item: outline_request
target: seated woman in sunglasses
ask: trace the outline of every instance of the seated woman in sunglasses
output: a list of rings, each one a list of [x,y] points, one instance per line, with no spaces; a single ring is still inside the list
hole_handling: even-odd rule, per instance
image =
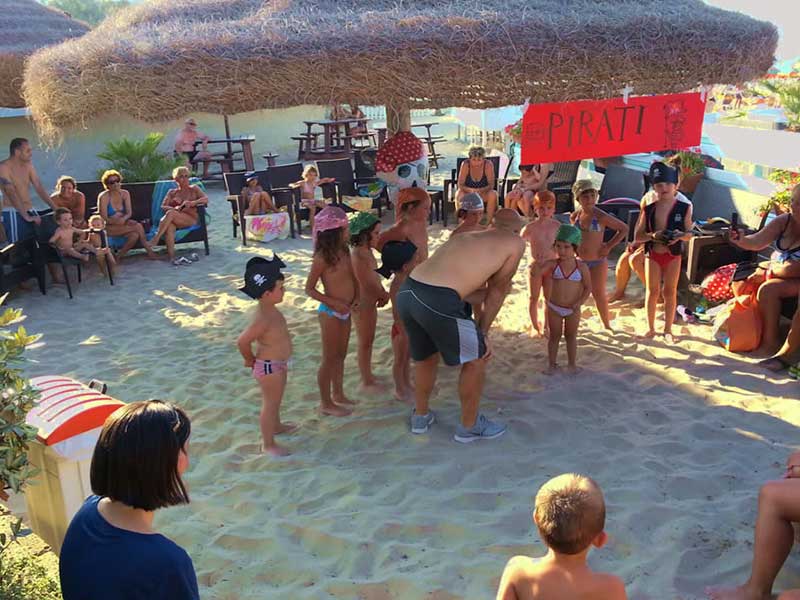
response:
[[[177,266],[192,263],[186,258],[175,259],[175,239],[176,231],[197,224],[199,219],[197,205],[207,205],[208,199],[204,192],[197,186],[189,183],[190,172],[188,167],[183,166],[173,169],[173,178],[178,185],[178,187],[169,191],[165,197],[161,207],[164,212],[157,231],[151,241],[152,245],[157,245],[164,236],[170,261]]]
[[[145,250],[149,259],[158,259],[146,237],[142,224],[132,219],[132,210],[130,192],[121,188],[122,176],[117,170],[107,170],[102,174],[101,181],[105,190],[99,194],[97,201],[98,211],[106,223],[106,234],[113,237],[126,237],[125,243],[116,255],[117,260],[123,258],[134,246],[138,241]]]

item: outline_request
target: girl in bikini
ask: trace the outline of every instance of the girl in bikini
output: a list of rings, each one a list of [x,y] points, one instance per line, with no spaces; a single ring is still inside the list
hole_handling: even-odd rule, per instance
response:
[[[255,173],[252,172],[245,175],[246,179],[245,187],[241,191],[242,199],[246,208],[245,215],[262,215],[276,212],[276,209],[269,193],[263,189]]]
[[[307,165],[304,169],[302,175],[303,179],[292,184],[291,187],[300,188],[301,192],[301,206],[309,210],[309,222],[313,230],[316,211],[326,208],[324,200],[316,198],[316,189],[323,184],[335,182],[334,178],[325,178],[319,179],[319,174],[317,168],[312,165]]]
[[[384,288],[376,271],[377,264],[373,251],[377,244],[381,225],[379,219],[369,212],[355,212],[350,215],[349,221],[350,243],[352,247],[350,254],[355,276],[359,286],[360,309],[355,315],[355,320],[358,342],[358,363],[361,376],[361,385],[362,391],[374,393],[384,391],[372,371],[371,359],[378,314],[377,308],[387,305],[390,296]]]
[[[344,406],[355,404],[344,395],[343,386],[344,363],[348,347],[351,328],[351,312],[358,308],[358,284],[355,277],[348,248],[349,232],[349,223],[345,212],[339,207],[329,206],[321,210],[315,219],[313,231],[314,251],[311,268],[305,286],[306,295],[320,302],[318,310],[322,341],[322,358],[317,378],[320,392],[322,414],[345,417],[351,413],[351,409]],[[323,292],[317,291],[317,283],[322,280]]]
[[[599,194],[591,180],[585,179],[576,182],[573,186],[573,195],[580,208],[571,214],[570,221],[581,230],[581,242],[578,248],[578,255],[587,266],[591,274],[592,294],[599,314],[605,329],[611,330],[607,293],[606,288],[608,269],[608,253],[627,236],[628,228],[626,224],[596,207]],[[605,228],[613,229],[616,233],[608,242],[604,242]]]
[[[581,241],[581,231],[572,225],[562,225],[558,230],[554,247],[557,258],[537,266],[543,280],[544,294],[547,307],[546,315],[549,332],[548,343],[548,366],[544,374],[553,374],[558,370],[557,359],[558,349],[563,332],[566,341],[568,362],[567,372],[576,373],[580,370],[576,365],[577,337],[581,307],[591,292],[591,275],[587,266],[576,258],[576,252]]]
[[[644,337],[651,338],[656,335],[655,327],[656,305],[663,280],[663,289],[665,320],[664,333],[668,341],[672,340],[671,330],[677,304],[677,289],[680,272],[683,241],[689,239],[693,227],[691,202],[678,191],[678,170],[661,162],[654,162],[650,169],[650,179],[654,189],[646,194],[641,201],[641,212],[636,228],[636,241],[645,245],[646,260],[645,265],[646,303],[648,330]]]

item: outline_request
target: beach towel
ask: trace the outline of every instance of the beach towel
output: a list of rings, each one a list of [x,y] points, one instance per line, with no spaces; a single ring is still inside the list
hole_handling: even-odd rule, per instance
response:
[[[757,349],[760,345],[762,333],[762,324],[755,293],[736,297],[728,301],[724,308],[716,315],[712,331],[714,338],[727,350],[731,352],[747,352]]]
[[[352,209],[362,212],[367,212],[371,210],[373,204],[373,200],[371,197],[359,196],[342,196],[342,203]]]
[[[269,242],[276,239],[286,239],[290,233],[290,221],[289,214],[283,211],[274,213],[262,215],[245,215],[244,219],[248,238],[252,239],[259,242]]]

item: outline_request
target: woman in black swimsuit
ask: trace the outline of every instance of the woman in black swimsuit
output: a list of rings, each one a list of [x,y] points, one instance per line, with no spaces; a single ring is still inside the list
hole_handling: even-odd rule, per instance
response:
[[[496,176],[492,162],[485,158],[485,148],[473,145],[468,152],[468,160],[462,162],[458,177],[458,189],[456,195],[456,209],[460,207],[461,198],[468,193],[476,193],[480,195],[484,202],[487,212],[487,221],[491,222],[498,205],[498,196],[495,188]]]
[[[759,286],[757,294],[758,304],[762,319],[763,331],[760,351],[772,356],[759,363],[769,370],[779,371],[789,366],[789,358],[800,346],[800,309],[795,313],[790,331],[783,346],[779,349],[779,325],[781,302],[784,298],[800,297],[800,183],[792,191],[792,199],[789,213],[774,218],[756,233],[744,236],[737,231],[731,233],[731,243],[746,250],[759,251],[774,243],[776,250],[773,254],[769,270],[769,277]]]

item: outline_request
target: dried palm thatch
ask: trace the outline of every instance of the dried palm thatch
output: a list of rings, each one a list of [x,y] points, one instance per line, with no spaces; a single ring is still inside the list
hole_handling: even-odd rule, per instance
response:
[[[533,102],[611,97],[627,83],[639,94],[683,91],[702,84],[745,82],[764,74],[772,64],[778,33],[772,24],[705,5],[699,0],[249,0],[153,0],[115,14],[82,39],[39,51],[27,65],[24,95],[44,135],[103,113],[123,113],[145,120],[163,120],[199,110],[226,114],[307,104],[325,105],[335,101],[396,107],[494,107],[518,103],[529,96]]]
[[[21,91],[25,61],[27,57],[40,48],[85,34],[90,29],[85,23],[72,19],[68,14],[61,11],[48,8],[33,0],[0,0],[0,72],[0,106],[14,108],[25,106]]]

